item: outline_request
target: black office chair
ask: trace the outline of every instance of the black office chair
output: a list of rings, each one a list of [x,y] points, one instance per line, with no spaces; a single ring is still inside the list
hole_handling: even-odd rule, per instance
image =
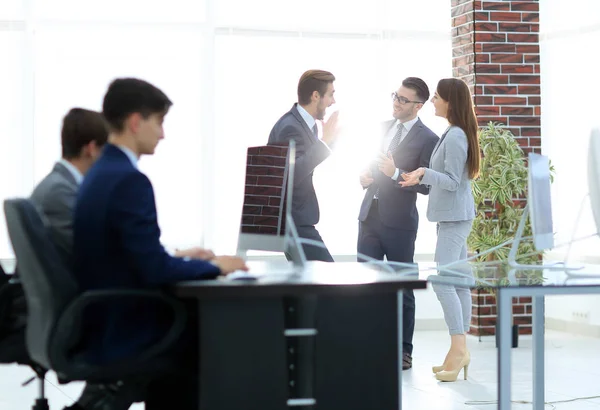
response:
[[[8,280],[0,285],[0,363],[5,364],[17,363],[20,364],[29,364],[30,360],[25,345],[25,318],[26,312],[15,312],[15,304],[21,295],[22,290],[18,281]]]
[[[100,290],[80,292],[73,276],[64,265],[34,205],[28,199],[9,199],[4,201],[4,209],[9,234],[19,268],[19,276],[23,286],[29,312],[26,331],[26,343],[30,358],[45,368],[55,371],[60,382],[79,381],[101,384],[111,384],[119,382],[150,380],[172,369],[171,361],[165,353],[176,344],[184,329],[186,321],[186,311],[182,303],[158,291],[130,289]],[[80,339],[84,309],[93,304],[117,299],[150,299],[168,306],[173,312],[173,324],[163,338],[135,356],[105,365],[91,364],[75,350]]]
[[[0,286],[0,364],[12,364],[27,365],[37,374],[23,383],[23,387],[37,378],[39,383],[40,395],[32,408],[34,410],[45,410],[47,407],[47,403],[44,397],[44,382],[46,369],[31,360],[27,351],[25,339],[27,312],[26,303],[24,299],[23,290],[19,279],[6,275]]]

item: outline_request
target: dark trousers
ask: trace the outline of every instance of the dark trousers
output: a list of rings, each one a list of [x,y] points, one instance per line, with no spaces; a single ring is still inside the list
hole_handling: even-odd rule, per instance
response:
[[[366,220],[359,222],[359,232],[357,249],[359,253],[378,260],[383,260],[385,255],[388,261],[410,263],[414,263],[414,257],[415,243],[417,230],[406,230],[388,227],[381,222],[379,214],[377,200],[374,200]],[[403,300],[403,352],[412,355],[413,347],[412,343],[415,323],[415,300],[413,290],[405,290]],[[359,257],[358,262],[364,262],[365,260]]]
[[[290,386],[290,397],[297,398],[314,398],[314,360],[315,344],[314,337],[289,337],[287,341],[289,382]],[[301,298],[284,298],[285,320],[285,327],[289,329],[298,328],[316,328],[315,314],[317,306],[317,297],[308,295]],[[320,242],[322,247],[306,244],[302,245],[307,261],[317,261],[334,262],[333,258],[324,244],[320,235],[314,226],[298,226],[297,229],[299,237]]]
[[[197,410],[199,406],[199,370],[197,320],[197,303],[193,300],[183,300],[188,314],[186,327],[178,341],[169,349],[163,353],[161,358],[156,360],[154,368],[146,369],[144,373],[137,374],[123,380],[121,384],[98,384],[88,383],[77,401],[80,408],[95,410],[109,409],[114,410],[126,410],[135,402],[144,401],[146,410]],[[172,321],[165,317],[165,322],[160,317],[156,324],[159,329],[167,329]]]
[[[320,242],[322,245],[321,247],[312,245],[304,244],[302,245],[307,261],[319,261],[332,262],[334,261],[330,253],[326,247],[319,233],[314,226],[298,226],[297,228],[298,236],[301,238],[308,239]]]

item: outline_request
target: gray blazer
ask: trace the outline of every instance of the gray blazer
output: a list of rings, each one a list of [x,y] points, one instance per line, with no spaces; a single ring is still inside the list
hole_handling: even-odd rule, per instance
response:
[[[72,254],[73,238],[73,213],[75,205],[78,188],[78,184],[69,170],[61,163],[57,162],[52,170],[36,187],[31,195],[31,199],[36,205],[42,213],[45,218],[53,240],[65,261],[69,262]]]
[[[423,177],[421,183],[430,187],[427,215],[428,220],[433,222],[452,221],[463,221],[475,219],[475,208],[467,166],[468,144],[466,135],[462,129],[456,126],[451,126],[442,137],[434,149],[430,160],[430,164]]]
[[[314,226],[319,222],[320,214],[316,192],[313,185],[313,173],[316,167],[330,155],[331,151],[323,142],[317,140],[299,113],[296,102],[291,110],[282,116],[274,126],[269,136],[268,145],[281,144],[287,145],[292,138],[296,142],[296,158],[293,183],[292,216],[296,226]]]

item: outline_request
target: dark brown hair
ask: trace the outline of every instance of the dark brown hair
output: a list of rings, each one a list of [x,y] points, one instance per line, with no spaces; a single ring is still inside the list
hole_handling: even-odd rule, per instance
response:
[[[437,87],[437,93],[444,101],[448,102],[448,108],[446,118],[450,124],[460,127],[466,133],[468,144],[468,153],[467,162],[469,178],[473,179],[479,177],[480,157],[481,157],[478,138],[478,123],[474,108],[470,91],[466,83],[460,79],[450,78],[439,80]]]
[[[107,142],[109,131],[108,125],[101,113],[81,108],[73,108],[64,116],[61,134],[62,156],[66,159],[73,159],[79,157],[84,146],[95,140],[97,147],[101,147]]]
[[[428,100],[430,95],[428,87],[426,83],[421,79],[417,77],[408,77],[403,80],[402,85],[403,86],[412,90],[415,91],[417,99],[424,104]]]
[[[334,82],[335,78],[333,74],[327,71],[319,70],[307,70],[301,77],[298,84],[298,101],[300,105],[310,105],[312,93],[316,90],[322,97],[327,90],[328,84]]]
[[[135,78],[120,78],[115,80],[110,84],[103,101],[103,115],[113,130],[117,132],[123,132],[125,121],[131,114],[136,113],[141,114],[143,118],[147,118],[153,114],[161,114],[166,115],[172,103],[163,91],[151,84],[143,80]]]

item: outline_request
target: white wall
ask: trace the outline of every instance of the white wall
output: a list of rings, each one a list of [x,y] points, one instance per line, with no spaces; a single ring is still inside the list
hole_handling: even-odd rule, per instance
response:
[[[542,114],[542,146],[544,154],[548,154],[556,169],[556,179],[552,186],[554,223],[558,243],[567,243],[574,237],[583,237],[597,232],[588,199],[584,202],[585,206],[578,226],[575,226],[579,207],[588,190],[587,168],[588,141],[591,128],[600,125],[600,115],[598,111],[598,97],[600,93],[599,70],[597,61],[600,41],[600,2],[593,0],[572,0],[566,8],[562,2],[550,0],[540,3]],[[550,325],[559,327],[568,324],[580,324],[579,329],[600,326],[600,296],[575,296],[563,297],[555,296],[546,299],[546,314]],[[600,255],[600,241],[597,237],[572,245],[570,261],[574,262],[597,262]],[[562,246],[549,256],[562,259],[568,247]]]

